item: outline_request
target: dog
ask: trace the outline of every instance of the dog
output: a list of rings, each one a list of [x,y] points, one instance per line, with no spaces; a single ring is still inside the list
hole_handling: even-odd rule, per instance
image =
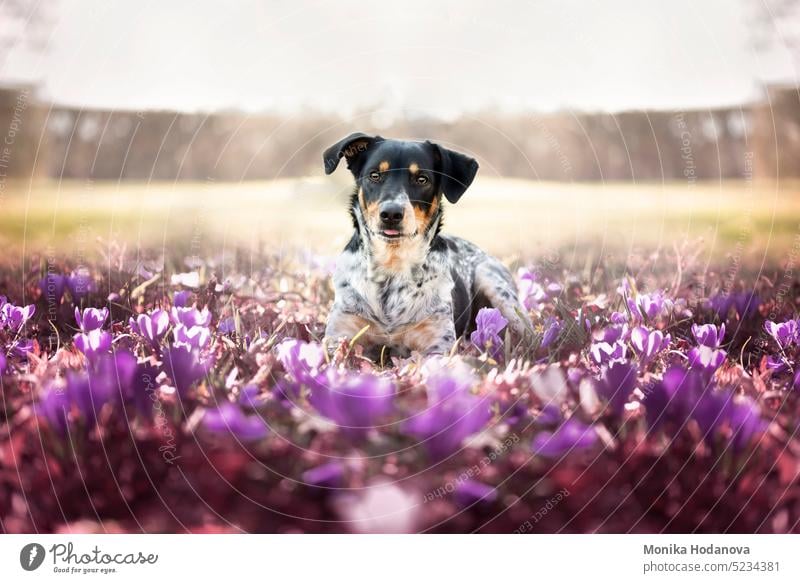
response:
[[[323,153],[325,174],[332,174],[343,157],[356,182],[349,207],[355,231],[338,260],[333,279],[335,298],[327,322],[325,334],[327,346],[343,338],[352,339],[361,332],[359,339],[370,358],[385,357],[385,349],[393,356],[405,357],[416,351],[425,355],[449,354],[458,338],[473,330],[475,314],[482,307],[495,306],[508,321],[512,332],[522,339],[528,329],[522,319],[526,311],[519,302],[511,274],[501,262],[466,240],[441,233],[443,216],[442,197],[452,204],[457,203],[474,179],[479,166],[475,159],[431,142],[402,141],[354,132],[333,145]]]

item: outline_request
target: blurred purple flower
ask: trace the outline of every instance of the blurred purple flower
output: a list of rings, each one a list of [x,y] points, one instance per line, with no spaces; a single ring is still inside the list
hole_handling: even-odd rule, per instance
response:
[[[668,334],[666,336],[659,330],[655,330],[651,331],[641,325],[633,329],[631,333],[631,343],[635,350],[640,356],[643,363],[647,362],[669,346],[672,337]]]
[[[759,409],[754,402],[748,399],[738,402],[734,402],[735,394],[731,391],[714,391],[710,387],[699,397],[691,417],[697,421],[704,439],[709,445],[713,445],[715,437],[721,429],[727,425],[730,431],[730,444],[734,453],[740,453],[754,437],[766,429],[767,424],[762,418]]]
[[[730,311],[733,307],[741,319],[748,317],[757,311],[760,301],[754,292],[726,293],[723,292],[714,296],[710,299],[710,304],[712,308],[720,318],[724,319],[728,317]]]
[[[655,429],[667,422],[682,424],[687,420],[696,402],[704,391],[705,383],[699,371],[686,369],[680,366],[673,366],[664,373],[663,379],[644,389],[645,394],[643,402],[646,408],[646,419],[650,428]]]
[[[549,317],[545,322],[545,329],[540,346],[542,348],[546,348],[558,338],[564,326],[564,323],[553,317]]]
[[[567,453],[589,449],[597,443],[598,437],[593,427],[582,423],[574,415],[553,432],[544,431],[537,434],[533,439],[532,446],[534,455],[550,458],[558,458]]]
[[[131,381],[128,396],[133,402],[138,413],[145,419],[151,419],[153,416],[154,406],[157,400],[157,394],[158,386],[156,379],[160,373],[159,369],[148,361],[137,363]]]
[[[179,346],[174,346],[166,349],[162,356],[163,367],[167,375],[171,378],[178,393],[182,397],[186,396],[191,386],[206,375],[211,366],[211,361],[206,362],[201,358],[198,350]]]
[[[68,430],[68,417],[70,409],[70,401],[64,387],[57,387],[55,384],[51,383],[40,396],[39,400],[35,409],[37,415],[43,417],[56,434],[62,437],[66,437]]]
[[[109,314],[108,308],[103,308],[99,309],[95,308],[88,308],[84,309],[82,314],[78,307],[75,307],[74,313],[76,322],[80,330],[85,333],[102,328]]]
[[[88,269],[83,266],[70,274],[66,279],[66,283],[74,302],[78,302],[90,293],[94,291],[94,283]]]
[[[799,337],[800,332],[798,329],[798,324],[796,320],[790,320],[780,323],[769,321],[765,321],[765,329],[779,345],[781,349],[785,349],[790,345],[797,342]]]
[[[502,353],[503,340],[501,339],[500,334],[508,323],[497,308],[481,308],[476,316],[476,330],[471,333],[470,339],[473,345],[477,347],[480,351],[486,351],[495,359],[499,358]]]
[[[465,439],[483,429],[491,418],[490,403],[488,398],[472,394],[471,389],[476,380],[471,371],[465,364],[450,370],[442,366],[428,376],[426,384],[428,399],[428,405],[426,409],[413,415],[404,426],[406,432],[421,439],[431,458],[436,460],[443,459],[459,450]]]
[[[475,480],[467,479],[459,483],[455,490],[455,501],[462,507],[468,507],[476,503],[487,504],[492,504],[498,499],[498,493],[496,488]]]
[[[624,361],[627,353],[627,347],[622,341],[617,341],[612,344],[605,342],[593,343],[590,348],[590,353],[595,363],[599,365],[604,365],[616,361]]]
[[[183,308],[187,305],[190,300],[192,295],[192,291],[179,291],[174,293],[173,300],[173,306]]]
[[[764,432],[769,424],[761,417],[760,410],[754,401],[747,399],[746,400],[732,404],[728,411],[728,420],[732,433],[731,440],[731,444],[735,453],[741,452],[752,441],[755,436]]]
[[[219,322],[217,329],[221,334],[230,334],[235,332],[236,328],[235,323],[235,319],[232,317],[228,317]]]
[[[66,277],[60,274],[48,273],[39,281],[39,287],[43,297],[46,298],[48,305],[59,305],[63,297],[66,283]]]
[[[330,488],[340,488],[344,482],[345,469],[342,463],[334,461],[310,469],[304,472],[301,477],[301,482],[308,485],[312,486]]]
[[[725,337],[725,325],[724,323],[718,328],[712,324],[699,325],[694,323],[692,326],[692,333],[698,345],[714,348],[719,348]]]
[[[174,324],[182,324],[189,328],[197,326],[201,326],[205,327],[210,324],[212,316],[207,307],[200,311],[195,307],[183,308],[174,306],[171,310],[171,317]]]
[[[209,409],[205,411],[202,421],[203,427],[212,433],[221,434],[230,434],[242,441],[252,441],[263,439],[268,433],[268,429],[264,420],[259,415],[245,415],[238,406],[228,402],[224,402],[215,409]]]
[[[799,367],[794,377],[793,386],[794,390],[799,391],[800,391],[800,369]]]
[[[181,324],[177,324],[174,329],[174,336],[175,338],[174,345],[191,348],[200,349],[206,348],[210,342],[211,338],[209,329],[203,326],[198,326],[188,327]]]
[[[281,342],[276,348],[277,355],[286,372],[290,374],[299,383],[309,383],[318,376],[324,363],[324,350],[320,344],[305,342],[290,338]]]
[[[7,359],[5,355],[1,352],[0,353],[0,375],[1,375],[6,371],[7,363]]]
[[[631,364],[618,361],[604,367],[600,380],[595,383],[595,389],[597,393],[607,401],[611,410],[618,415],[622,413],[630,395],[636,386],[637,378],[637,368]]]
[[[259,401],[260,390],[258,386],[254,384],[249,384],[242,388],[239,393],[238,403],[242,406],[251,409],[257,409],[261,403]]]
[[[560,408],[556,405],[550,404],[546,404],[542,409],[539,414],[535,419],[535,423],[543,426],[559,424],[562,420],[562,416]]]
[[[324,382],[315,383],[308,398],[310,404],[322,415],[335,423],[344,432],[354,437],[362,437],[383,417],[392,411],[395,392],[394,384],[385,378],[369,374],[354,374],[341,377],[330,373]]]
[[[131,330],[143,337],[154,347],[158,346],[166,333],[169,327],[170,322],[168,313],[162,309],[157,309],[147,314],[141,314],[135,318],[129,318],[129,323]]]
[[[95,329],[85,333],[77,333],[74,337],[74,344],[90,361],[96,358],[100,355],[106,353],[110,350],[112,342],[112,335],[108,332],[101,329]]]

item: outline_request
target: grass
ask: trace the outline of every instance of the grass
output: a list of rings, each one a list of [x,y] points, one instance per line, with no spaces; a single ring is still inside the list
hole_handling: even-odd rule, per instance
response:
[[[624,253],[634,248],[671,249],[677,241],[701,242],[709,259],[727,256],[739,249],[754,262],[763,256],[778,257],[784,255],[800,232],[800,184],[748,183],[584,184],[548,183],[480,177],[459,204],[446,209],[446,231],[468,238],[497,254],[535,255],[543,249],[582,248],[602,252]],[[151,249],[183,242],[205,251],[219,246],[261,250],[285,247],[308,247],[322,253],[336,253],[349,237],[349,221],[345,209],[349,186],[344,174],[335,178],[317,177],[269,182],[226,183],[53,182],[8,182],[0,199],[0,242],[8,249],[37,249],[49,245],[63,253],[74,253],[95,239],[124,241],[127,245]]]

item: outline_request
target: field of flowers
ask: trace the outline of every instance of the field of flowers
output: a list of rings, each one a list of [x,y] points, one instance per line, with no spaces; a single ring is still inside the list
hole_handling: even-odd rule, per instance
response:
[[[572,271],[553,261],[514,261],[520,295],[531,317],[533,344],[512,345],[501,315],[488,309],[478,315],[478,331],[455,346],[450,356],[374,362],[364,359],[358,340],[323,347],[321,337],[332,296],[330,259],[304,254],[263,257],[224,268],[217,260],[129,258],[121,247],[108,246],[103,256],[81,264],[53,263],[32,255],[25,273],[6,265],[0,273],[0,528],[10,532],[800,532],[800,303],[800,283],[789,271],[683,271],[665,256],[645,269],[627,259],[625,267]]]

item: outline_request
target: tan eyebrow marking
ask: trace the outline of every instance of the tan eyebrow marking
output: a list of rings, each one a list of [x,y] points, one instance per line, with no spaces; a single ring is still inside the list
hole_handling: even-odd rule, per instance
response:
[[[381,161],[379,165],[379,169],[381,172],[385,172],[390,169],[389,168],[390,166],[388,161]]]
[[[417,174],[419,170],[419,167],[417,163],[411,163],[409,166],[409,172],[413,175]]]

